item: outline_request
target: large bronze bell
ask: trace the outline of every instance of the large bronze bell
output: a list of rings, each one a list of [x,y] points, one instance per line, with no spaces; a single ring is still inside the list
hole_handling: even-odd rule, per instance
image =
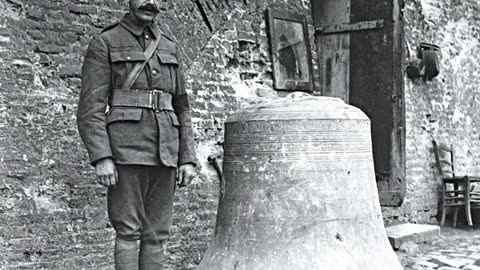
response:
[[[225,193],[220,202],[213,241],[197,270],[392,270],[403,269],[390,245],[384,228],[375,180],[369,119],[363,112],[336,98],[318,97],[291,97],[276,100],[270,103],[246,109],[234,114],[226,121],[223,170],[225,181]]]

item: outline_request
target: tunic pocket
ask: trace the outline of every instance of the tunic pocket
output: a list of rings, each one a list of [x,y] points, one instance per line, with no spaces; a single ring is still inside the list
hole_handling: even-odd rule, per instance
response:
[[[108,112],[106,119],[107,124],[110,124],[115,122],[132,121],[140,121],[142,117],[142,112],[143,112],[142,108],[120,108],[116,107],[111,109],[112,110]]]
[[[121,51],[119,52],[111,52],[110,54],[110,58],[112,63],[121,62],[142,61],[144,61],[146,58],[143,52],[135,51]]]
[[[118,51],[114,52],[110,52],[110,58],[112,73],[113,80],[115,83],[114,87],[120,87],[128,74],[130,73],[133,68],[137,63],[145,61],[146,58],[143,52],[139,51]]]
[[[169,65],[178,65],[178,63],[177,59],[174,55],[161,53],[157,53],[157,55],[161,64]]]
[[[155,88],[161,89],[167,92],[171,93],[175,93],[176,87],[176,74],[178,66],[178,61],[175,56],[164,51],[157,51],[155,56],[149,62],[152,70],[153,86]]]

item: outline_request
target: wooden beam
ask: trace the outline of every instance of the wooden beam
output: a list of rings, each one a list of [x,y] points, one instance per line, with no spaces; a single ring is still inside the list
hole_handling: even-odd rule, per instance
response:
[[[331,25],[319,27],[316,28],[316,32],[323,35],[340,33],[358,31],[369,30],[374,29],[383,28],[384,20],[373,20],[371,21],[366,21],[355,23],[350,23]]]

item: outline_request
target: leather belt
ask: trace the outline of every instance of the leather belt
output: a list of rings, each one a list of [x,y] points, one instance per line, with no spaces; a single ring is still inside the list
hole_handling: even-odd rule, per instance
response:
[[[167,110],[173,111],[172,100],[172,94],[165,92],[161,90],[137,90],[133,89],[129,90],[119,89],[115,89],[111,92],[110,99],[110,106],[113,107],[117,106],[130,107],[135,107],[148,108],[152,109],[156,111]]]

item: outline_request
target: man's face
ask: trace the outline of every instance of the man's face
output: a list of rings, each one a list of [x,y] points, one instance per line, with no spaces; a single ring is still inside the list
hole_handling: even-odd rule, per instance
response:
[[[158,14],[160,11],[161,4],[162,0],[130,0],[130,10],[139,20],[147,22],[152,22]]]

